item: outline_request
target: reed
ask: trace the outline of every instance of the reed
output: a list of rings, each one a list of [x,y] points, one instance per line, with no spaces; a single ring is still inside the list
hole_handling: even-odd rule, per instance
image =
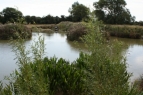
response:
[[[3,40],[18,39],[19,37],[25,39],[33,37],[32,36],[31,30],[25,26],[21,24],[17,25],[19,24],[9,24],[5,25],[0,25],[0,39]]]
[[[140,39],[142,37],[143,33],[143,28],[139,27],[124,26],[116,26],[108,25],[105,27],[105,31],[108,31],[110,34],[110,36],[114,36],[124,38]]]

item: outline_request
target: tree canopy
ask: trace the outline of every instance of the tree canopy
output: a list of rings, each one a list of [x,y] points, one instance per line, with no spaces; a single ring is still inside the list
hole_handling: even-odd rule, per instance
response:
[[[96,2],[93,4],[96,9],[95,12],[95,14],[98,19],[98,20],[102,20],[104,23],[111,24],[128,24],[134,21],[135,17],[132,17],[129,10],[125,7],[127,4],[125,1],[126,0],[98,0],[100,1]]]
[[[72,8],[69,9],[69,11],[72,17],[73,21],[78,22],[84,19],[85,20],[89,18],[89,8],[82,4],[77,3],[79,2],[75,2],[72,4]]]
[[[1,12],[1,16],[5,17],[4,18],[4,22],[2,23],[11,22],[17,22],[19,18],[21,18],[23,16],[22,12],[14,8],[8,7],[2,10],[4,11]]]

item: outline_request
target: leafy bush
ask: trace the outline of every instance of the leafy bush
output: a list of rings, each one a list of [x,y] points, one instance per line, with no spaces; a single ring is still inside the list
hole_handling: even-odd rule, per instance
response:
[[[125,57],[121,55],[121,50],[123,45],[124,44],[116,40],[112,42],[107,42],[104,38],[101,33],[100,26],[102,26],[99,22],[95,22],[93,21],[88,24],[88,28],[90,32],[82,38],[84,43],[85,43],[88,48],[89,52],[91,53],[89,57],[87,57],[84,59],[86,63],[89,66],[88,71],[91,72],[92,76],[93,76],[92,83],[94,94],[95,95],[126,95],[130,94],[131,95],[136,95],[137,93],[135,88],[134,90],[134,87],[129,86],[129,81],[131,74],[130,75],[127,71],[127,66]],[[88,79],[90,84],[90,82],[91,80]]]

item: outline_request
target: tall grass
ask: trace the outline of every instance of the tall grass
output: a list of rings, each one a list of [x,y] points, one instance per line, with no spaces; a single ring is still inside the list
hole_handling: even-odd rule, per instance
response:
[[[139,27],[135,27],[123,26],[113,26],[107,25],[105,29],[105,30],[109,32],[111,36],[122,37],[123,38],[127,38],[140,39],[143,34],[143,28]]]
[[[20,35],[20,37],[25,39],[33,37],[32,36],[32,34],[30,29],[25,26],[21,24],[17,25],[19,24],[9,24],[5,25],[0,25],[0,39],[5,40],[14,39],[18,39],[19,37]]]

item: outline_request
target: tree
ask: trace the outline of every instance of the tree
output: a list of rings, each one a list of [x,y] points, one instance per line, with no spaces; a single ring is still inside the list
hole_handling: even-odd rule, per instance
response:
[[[1,14],[0,16],[0,23],[3,23],[4,19],[4,18]]]
[[[54,24],[55,22],[54,17],[53,16],[49,14],[49,15],[46,16],[42,18],[42,24]]]
[[[111,24],[128,24],[132,22],[133,21],[134,21],[132,16],[131,15],[129,11],[125,6],[127,5],[125,1],[126,0],[98,0],[100,1],[96,2],[93,4],[96,9],[95,12],[95,14],[98,19],[98,20],[102,20],[104,23]]]
[[[1,13],[1,14],[4,18],[4,23],[9,22],[17,22],[20,17],[21,19],[23,15],[22,12],[14,8],[8,7],[4,9],[3,10]]]
[[[69,11],[72,17],[73,21],[78,22],[84,19],[84,20],[89,19],[89,7],[88,9],[85,5],[81,4],[77,3],[79,2],[74,2],[76,3],[72,4],[72,8],[69,9]]]
[[[31,23],[31,17],[28,15],[24,17],[26,22],[29,24]]]
[[[60,21],[65,21],[66,19],[67,18],[63,15],[61,15]]]

